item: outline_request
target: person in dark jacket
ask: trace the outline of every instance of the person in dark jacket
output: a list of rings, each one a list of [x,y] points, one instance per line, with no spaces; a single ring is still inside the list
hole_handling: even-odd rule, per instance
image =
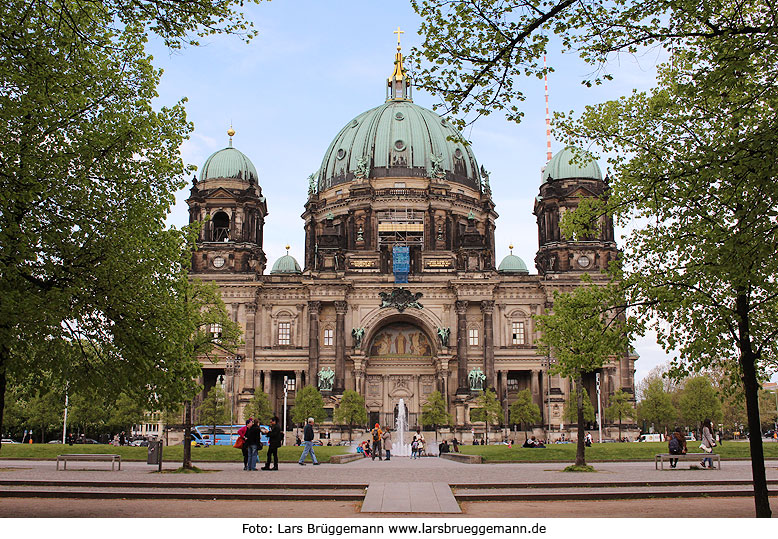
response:
[[[248,447],[248,471],[256,471],[256,466],[258,458],[258,452],[261,442],[261,432],[257,420],[254,419],[245,434],[246,441],[245,443]]]
[[[304,462],[306,455],[310,453],[314,466],[319,464],[313,448],[314,436],[314,432],[313,428],[314,422],[314,417],[309,417],[305,426],[303,439],[304,443],[304,449],[298,462],[299,465],[304,466]]]
[[[246,422],[244,426],[238,429],[237,434],[239,438],[242,438],[243,444],[241,447],[244,463],[243,469],[247,471],[248,469],[248,446],[246,442],[246,433],[253,422],[253,418],[249,418]]]
[[[281,446],[283,437],[279,423],[279,418],[275,415],[270,422],[270,429],[265,432],[267,432],[269,441],[268,445],[267,460],[265,466],[260,469],[264,470],[269,470],[278,471],[278,448]],[[270,467],[272,457],[274,464],[273,468]]]

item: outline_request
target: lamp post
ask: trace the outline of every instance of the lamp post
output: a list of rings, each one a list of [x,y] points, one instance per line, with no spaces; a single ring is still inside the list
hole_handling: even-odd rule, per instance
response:
[[[597,418],[599,438],[599,443],[602,443],[602,425],[601,402],[601,393],[600,374],[599,372],[596,373],[597,408]]]
[[[240,370],[242,360],[242,356],[236,355],[234,358],[230,357],[226,359],[226,371],[231,377],[231,395],[230,418],[230,445],[234,443],[233,437],[234,419],[233,413],[236,406],[236,392],[235,388],[236,386],[235,379],[237,374]]]
[[[284,393],[283,418],[283,445],[285,445],[286,438],[287,424],[287,408],[288,386],[288,377],[284,375],[284,382],[283,387]]]
[[[62,441],[63,447],[66,442],[67,419],[68,413],[68,407],[69,403],[68,394],[68,389],[66,385],[65,400],[65,404],[63,422],[63,434]]]

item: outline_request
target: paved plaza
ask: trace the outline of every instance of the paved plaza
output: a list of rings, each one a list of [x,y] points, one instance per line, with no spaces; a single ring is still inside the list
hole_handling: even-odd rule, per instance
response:
[[[242,517],[262,515],[278,517],[459,516],[609,517],[630,516],[661,517],[753,517],[753,506],[750,461],[723,461],[721,470],[689,469],[689,463],[676,470],[655,470],[653,462],[594,463],[596,473],[562,473],[567,463],[466,464],[433,457],[412,460],[398,456],[389,461],[359,460],[351,463],[301,467],[295,463],[281,463],[279,472],[244,472],[241,463],[195,463],[205,474],[156,473],[157,468],[141,462],[123,462],[121,471],[111,471],[109,462],[73,462],[66,471],[57,471],[55,461],[0,460],[0,517],[51,516]],[[767,461],[767,477],[771,494],[778,496],[778,461]],[[162,469],[172,473],[181,463],[167,461]],[[771,498],[774,512],[778,514],[778,498]]]

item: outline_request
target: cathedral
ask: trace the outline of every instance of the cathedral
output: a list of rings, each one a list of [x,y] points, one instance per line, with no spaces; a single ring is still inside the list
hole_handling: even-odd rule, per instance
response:
[[[331,423],[332,414],[345,390],[355,390],[365,398],[369,422],[394,425],[400,400],[405,404],[407,426],[420,426],[421,409],[432,392],[440,391],[454,420],[449,431],[465,442],[484,436],[484,424],[470,420],[482,389],[492,388],[505,409],[504,428],[510,428],[507,411],[519,391],[528,389],[543,415],[535,430],[554,440],[565,432],[563,410],[571,382],[548,373],[554,358],[539,354],[536,345],[538,334],[532,315],[546,313],[552,306],[553,293],[577,287],[584,271],[595,279],[618,254],[612,220],[602,217],[596,237],[570,242],[559,231],[560,216],[584,197],[603,196],[607,185],[596,162],[575,165],[570,147],[554,155],[544,168],[534,206],[538,229],[537,274],[530,274],[524,261],[511,253],[497,264],[495,253],[496,206],[492,198],[489,176],[454,126],[433,112],[413,103],[412,87],[398,42],[393,72],[386,82],[386,102],[353,118],[338,132],[324,154],[319,170],[308,178],[308,194],[302,213],[305,241],[303,266],[289,254],[274,261],[268,273],[262,233],[271,202],[265,199],[252,161],[230,143],[207,159],[187,198],[191,222],[203,222],[191,277],[218,283],[231,316],[243,326],[244,348],[237,357],[202,363],[204,391],[221,382],[237,418],[256,391],[264,391],[280,417],[286,397],[291,409],[296,391],[312,383],[322,392],[329,417],[323,427],[339,438],[340,427]],[[634,353],[627,351],[584,380],[595,407],[599,382],[603,409],[618,389],[634,394]]]

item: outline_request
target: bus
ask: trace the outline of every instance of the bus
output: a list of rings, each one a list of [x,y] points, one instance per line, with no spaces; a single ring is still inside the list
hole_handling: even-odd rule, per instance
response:
[[[215,432],[215,444],[213,440],[214,436],[214,425],[198,425],[193,427],[191,433],[193,442],[198,446],[225,445],[233,446],[238,437],[237,431],[246,425],[240,424],[236,425],[216,425]],[[261,440],[263,444],[267,445],[269,441],[267,434],[261,433]],[[270,426],[260,425],[260,428],[269,430]]]

